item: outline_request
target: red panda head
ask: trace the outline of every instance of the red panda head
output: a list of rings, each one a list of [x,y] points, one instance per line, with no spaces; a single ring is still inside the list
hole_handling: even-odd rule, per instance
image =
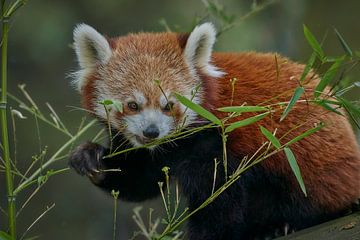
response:
[[[92,112],[99,118],[104,120],[109,118],[112,127],[119,130],[134,146],[140,146],[149,141],[166,136],[176,129],[180,125],[187,126],[195,121],[196,114],[179,103],[171,93],[176,92],[190,99],[196,103],[201,104],[204,98],[204,93],[201,88],[200,73],[213,77],[218,77],[224,74],[210,63],[212,50],[216,35],[213,25],[209,23],[205,23],[196,27],[189,35],[172,33],[144,33],[132,34],[122,37],[107,39],[90,26],[83,24],[78,25],[74,31],[74,45],[80,67],[79,71],[75,74],[75,83],[82,96],[84,107]],[[104,107],[100,102],[107,99],[123,103],[123,112],[111,111],[107,114]],[[199,90],[194,94],[199,85]]]

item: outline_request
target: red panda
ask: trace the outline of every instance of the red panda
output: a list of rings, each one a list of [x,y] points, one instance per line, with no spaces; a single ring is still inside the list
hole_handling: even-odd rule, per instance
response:
[[[74,44],[80,69],[75,75],[75,84],[81,95],[83,106],[104,123],[108,117],[115,137],[113,148],[122,149],[131,146],[142,146],[154,140],[168,136],[181,124],[190,129],[195,126],[206,124],[205,120],[178,102],[172,93],[176,92],[201,105],[219,118],[227,117],[226,113],[216,110],[225,106],[255,105],[288,101],[305,67],[277,54],[245,53],[218,53],[212,51],[216,38],[216,31],[212,24],[206,23],[198,26],[189,34],[167,33],[140,33],[114,38],[105,38],[89,25],[81,24],[74,29]],[[208,206],[190,218],[188,225],[188,239],[251,239],[271,235],[273,229],[289,225],[291,229],[298,230],[334,218],[347,209],[360,195],[360,152],[350,125],[344,117],[313,104],[299,103],[280,124],[280,114],[276,112],[256,123],[230,132],[227,140],[228,168],[230,173],[236,169],[243,157],[252,155],[266,140],[258,126],[263,126],[272,131],[277,130],[277,136],[285,136],[280,140],[285,143],[307,130],[320,121],[326,123],[323,129],[291,146],[301,171],[307,191],[307,197],[302,193],[283,152],[277,153],[245,172],[240,179]],[[106,191],[119,190],[121,199],[132,201],[142,201],[159,195],[158,182],[165,180],[161,170],[163,166],[170,166],[170,173],[178,182],[191,210],[195,209],[210,195],[213,183],[214,158],[222,159],[222,140],[218,129],[208,129],[195,134],[187,138],[118,155],[111,158],[102,158],[110,153],[110,148],[89,142],[82,144],[71,154],[69,163],[79,174],[88,176],[93,183]],[[108,116],[100,102],[105,99],[120,101],[123,105],[123,111],[110,111]],[[310,81],[310,75],[305,81],[305,96],[313,92],[319,78],[315,75],[315,79]],[[224,182],[224,171],[218,166],[216,188]],[[230,120],[237,121],[252,115],[243,114]],[[111,168],[120,168],[122,172],[100,171]],[[230,79],[236,79],[236,84],[230,84]]]

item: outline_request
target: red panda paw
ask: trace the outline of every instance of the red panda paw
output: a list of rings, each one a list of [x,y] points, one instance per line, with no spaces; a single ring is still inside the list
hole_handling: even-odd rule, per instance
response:
[[[104,147],[98,144],[90,142],[87,142],[80,145],[70,154],[69,165],[72,168],[80,175],[89,177],[92,182],[96,183],[101,182],[105,175],[103,169],[102,159],[105,154],[106,150]]]

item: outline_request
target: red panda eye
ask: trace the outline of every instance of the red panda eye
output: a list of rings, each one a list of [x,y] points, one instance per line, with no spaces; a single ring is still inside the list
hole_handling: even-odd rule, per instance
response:
[[[165,106],[163,110],[166,111],[171,111],[173,107],[174,103],[172,102],[168,102]]]
[[[128,108],[133,111],[138,111],[139,109],[139,107],[137,103],[135,102],[129,102],[128,104]]]

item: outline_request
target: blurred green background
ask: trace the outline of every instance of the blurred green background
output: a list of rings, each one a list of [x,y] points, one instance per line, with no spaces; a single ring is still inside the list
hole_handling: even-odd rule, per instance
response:
[[[17,85],[25,83],[29,92],[41,108],[45,109],[45,103],[49,102],[57,111],[66,124],[73,130],[77,128],[84,113],[79,111],[72,111],[71,106],[79,106],[79,95],[70,85],[71,79],[66,77],[68,73],[77,69],[74,53],[70,46],[72,42],[72,32],[75,25],[83,22],[93,26],[100,32],[110,36],[122,35],[129,32],[148,31],[164,31],[164,27],[158,22],[162,18],[166,19],[169,26],[182,31],[190,31],[195,16],[203,16],[205,12],[204,3],[199,0],[136,0],[109,0],[105,1],[93,0],[61,1],[29,0],[25,6],[17,13],[11,25],[9,44],[9,91],[13,94],[20,96]],[[220,36],[215,47],[217,51],[253,51],[278,52],[300,62],[306,62],[312,52],[303,35],[303,23],[320,39],[327,35],[323,45],[327,55],[338,55],[344,53],[332,29],[336,27],[354,50],[360,50],[360,1],[356,0],[337,1],[331,0],[283,0],[268,7]],[[79,176],[72,171],[51,178],[23,211],[18,219],[19,233],[23,232],[46,207],[55,202],[56,206],[31,229],[29,236],[38,235],[44,240],[83,239],[91,240],[112,238],[113,211],[113,200],[97,189],[86,179]],[[31,156],[39,153],[40,149],[48,145],[48,157],[66,140],[66,136],[40,123],[40,144],[37,133],[35,120],[27,113],[28,120],[17,121],[18,161],[21,170],[31,163]],[[117,239],[129,239],[137,229],[131,217],[133,208],[141,204],[119,202]],[[226,8],[228,13],[233,14],[238,18],[250,11],[253,0],[219,0]],[[158,199],[144,203],[144,216],[150,206],[158,214],[162,213],[161,203]],[[3,175],[1,176],[0,203],[3,208],[7,205]],[[355,69],[348,76],[354,81],[359,81],[360,71]],[[359,99],[360,91],[356,89],[347,96],[352,99]],[[59,168],[67,166],[67,160],[63,160],[52,167]],[[23,192],[18,198],[20,204],[30,192]],[[4,227],[5,217],[0,211],[0,227]],[[13,102],[14,109],[19,109]]]

